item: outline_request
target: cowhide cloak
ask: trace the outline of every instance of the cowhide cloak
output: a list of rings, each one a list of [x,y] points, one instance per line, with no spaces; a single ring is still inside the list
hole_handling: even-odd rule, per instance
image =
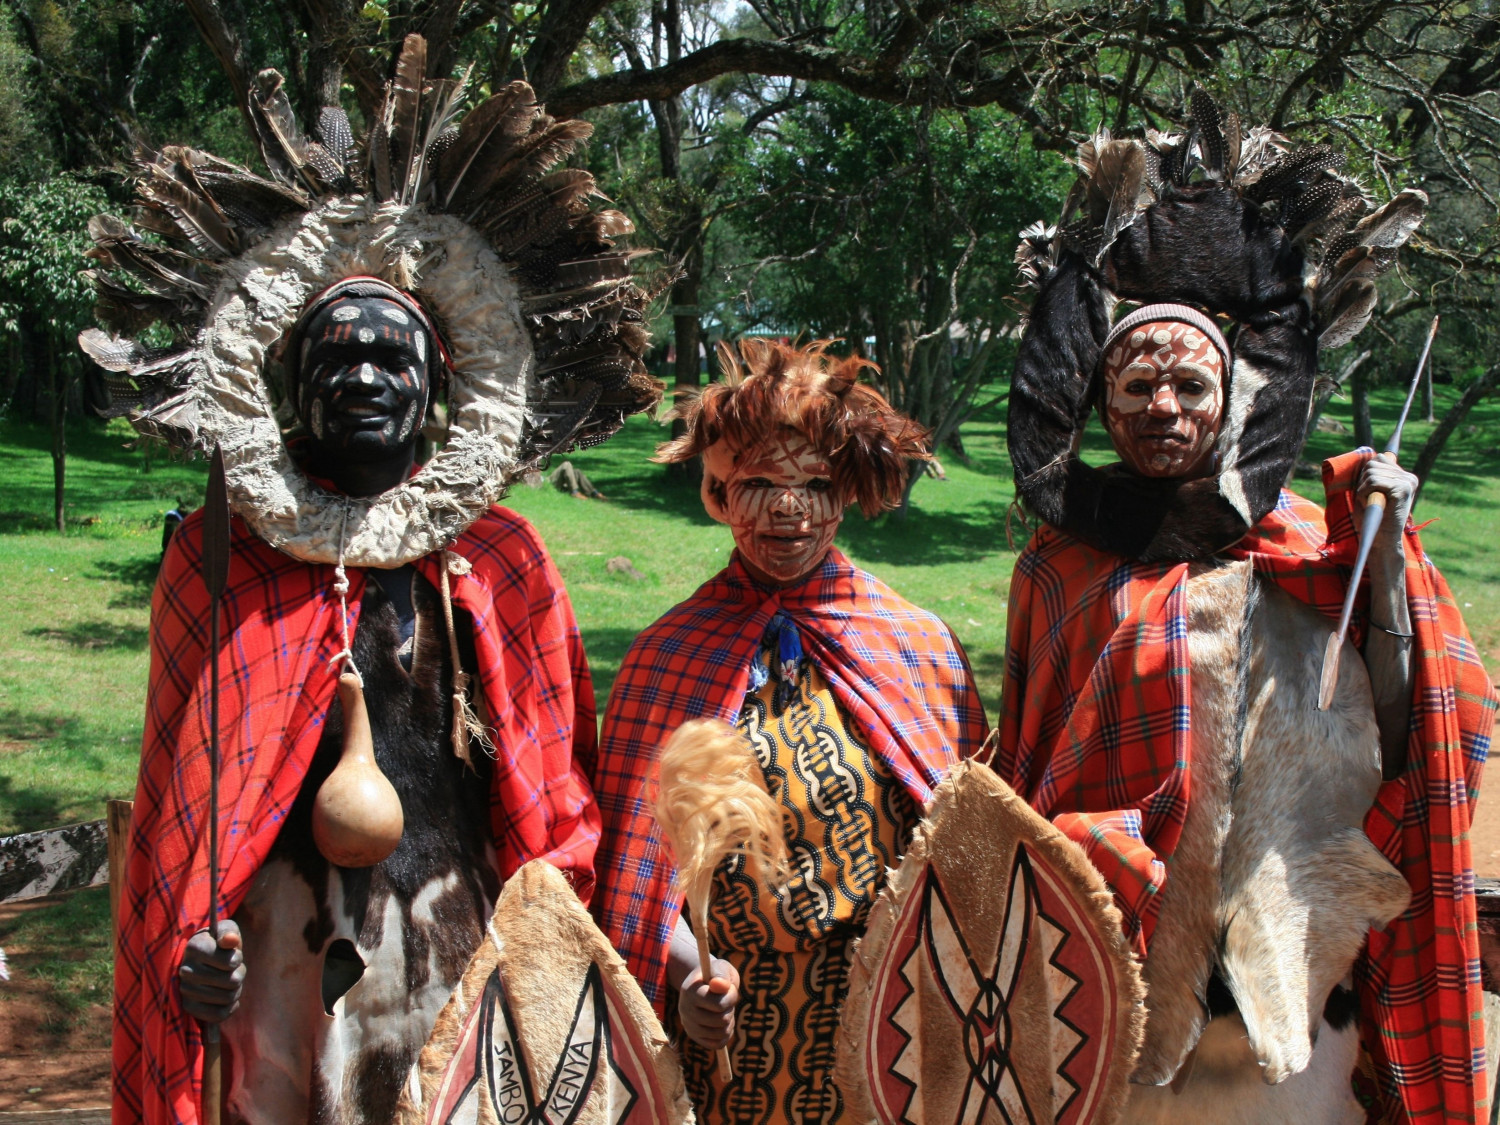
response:
[[[313,797],[341,755],[343,721],[336,701],[311,768],[272,851],[235,916],[243,932],[247,973],[241,1009],[224,1024],[228,1120],[236,1125],[384,1125],[393,1120],[402,1083],[479,942],[500,889],[487,804],[489,759],[473,753],[473,772],[455,758],[450,739],[452,669],[439,594],[409,567],[393,572],[371,572],[352,648],[365,685],[377,761],[400,795],[405,815],[405,835],[391,857],[369,869],[342,869],[327,862],[312,843],[310,813]],[[454,607],[461,659],[472,669],[475,658],[468,615]],[[414,619],[409,642],[403,642],[402,618]]]
[[[1356,995],[1343,984],[1371,926],[1382,927],[1406,909],[1411,894],[1404,878],[1374,846],[1361,827],[1381,781],[1379,742],[1368,675],[1359,653],[1346,642],[1333,706],[1325,713],[1315,707],[1322,653],[1332,625],[1322,614],[1254,574],[1251,562],[1195,567],[1188,580],[1192,708],[1192,800],[1179,844],[1168,863],[1169,883],[1144,971],[1149,1016],[1125,1121],[1131,1125],[1214,1122],[1256,1125],[1295,1120],[1313,1125],[1345,1125],[1365,1119],[1350,1089],[1358,1048]]]

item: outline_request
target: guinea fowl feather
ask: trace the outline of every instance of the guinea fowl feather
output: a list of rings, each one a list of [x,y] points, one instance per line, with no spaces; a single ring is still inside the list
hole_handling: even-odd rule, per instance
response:
[[[196,173],[206,192],[211,195],[227,218],[247,239],[272,225],[287,214],[308,209],[310,201],[304,194],[230,165],[228,171],[213,167],[198,168]]]
[[[1318,144],[1295,150],[1281,157],[1267,167],[1261,175],[1248,189],[1245,194],[1254,201],[1263,203],[1273,199],[1283,199],[1306,190],[1324,173],[1342,167],[1345,157],[1327,145]]]
[[[331,159],[347,173],[355,150],[355,143],[351,125],[347,114],[341,107],[325,106],[320,111],[315,135]]]
[[[1202,165],[1210,179],[1220,180],[1225,179],[1231,166],[1228,160],[1228,147],[1224,133],[1224,121],[1220,108],[1211,96],[1200,87],[1195,86],[1190,96],[1190,113],[1197,136]]]

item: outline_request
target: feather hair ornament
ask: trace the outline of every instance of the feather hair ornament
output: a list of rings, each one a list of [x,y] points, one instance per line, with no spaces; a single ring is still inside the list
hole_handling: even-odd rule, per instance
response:
[[[656,289],[637,285],[631,266],[642,252],[616,245],[634,229],[622,213],[592,208],[597,185],[585,169],[555,169],[591,134],[589,123],[546,116],[526,82],[513,82],[464,111],[470,71],[451,78],[429,76],[426,40],[409,34],[394,62],[382,105],[360,143],[341,107],[324,107],[304,133],[278,71],[261,70],[248,90],[247,119],[269,177],[192,148],[171,145],[140,157],[135,168],[137,206],[131,222],[103,215],[90,224],[99,328],[83,332],[79,346],[107,371],[113,400],[105,416],[126,416],[137,430],[190,451],[225,447],[231,505],[266,542],[306,562],[392,567],[447,547],[507,489],[555,453],[603,442],[632,414],[655,406],[663,388],[644,368],[646,310]],[[404,485],[372,499],[332,496],[303,474],[286,451],[273,382],[282,361],[278,348],[310,298],[350,276],[375,276],[408,293],[431,313],[453,360],[444,447]],[[154,325],[167,329],[149,343],[129,339]]]
[[[758,883],[778,885],[789,879],[787,848],[780,808],[766,790],[762,771],[747,739],[727,724],[716,720],[694,720],[681,725],[664,744],[659,761],[656,819],[674,856],[678,877],[690,910],[703,980],[709,980],[711,962],[707,937],[709,905],[715,872],[727,857],[736,856]],[[732,1077],[727,1049],[719,1050],[720,1072],[725,1081]]]

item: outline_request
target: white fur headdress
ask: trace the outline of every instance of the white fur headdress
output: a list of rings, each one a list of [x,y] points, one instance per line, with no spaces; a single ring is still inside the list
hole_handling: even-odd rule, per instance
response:
[[[250,94],[249,112],[271,180],[192,148],[169,147],[140,161],[135,226],[101,215],[90,223],[101,329],[82,332],[79,346],[110,373],[114,415],[126,415],[139,431],[198,452],[223,447],[232,506],[266,542],[307,562],[345,562],[390,568],[447,546],[518,478],[554,452],[606,440],[628,416],[660,401],[661,385],[644,371],[646,295],[631,276],[632,252],[614,244],[633,227],[620,211],[590,209],[596,183],[585,170],[551,170],[592,132],[588,123],[548,117],[525,82],[513,82],[463,115],[464,80],[427,79],[425,40],[408,35],[380,112],[358,148],[343,109],[325,107],[311,139],[301,134],[276,70],[261,71]],[[408,293],[431,314],[452,356],[447,438],[440,452],[403,484],[376,497],[352,498],[327,492],[303,473],[286,450],[270,371],[280,343],[309,300],[332,283],[354,275],[378,276]],[[159,348],[139,335],[153,324],[164,325],[173,343]]]

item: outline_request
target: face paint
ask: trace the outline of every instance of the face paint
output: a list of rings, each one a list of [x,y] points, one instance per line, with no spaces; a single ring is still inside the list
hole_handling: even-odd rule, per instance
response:
[[[408,455],[428,399],[427,332],[397,304],[377,296],[339,299],[317,313],[307,325],[298,376],[297,397],[299,415],[311,431],[318,456],[368,463]]]
[[[845,508],[833,488],[826,455],[794,431],[785,431],[756,448],[745,451],[737,458],[720,446],[708,452],[705,464],[725,470],[716,474],[725,482],[725,499],[721,509],[712,504],[709,512],[732,528],[735,543],[752,576],[769,585],[790,585],[820,566],[834,539]]]
[[[1114,446],[1124,463],[1140,475],[1155,478],[1204,476],[1211,469],[1213,451],[1222,420],[1224,397],[1224,362],[1221,354],[1210,339],[1191,325],[1173,321],[1144,323],[1114,345],[1104,364],[1104,416]]]

